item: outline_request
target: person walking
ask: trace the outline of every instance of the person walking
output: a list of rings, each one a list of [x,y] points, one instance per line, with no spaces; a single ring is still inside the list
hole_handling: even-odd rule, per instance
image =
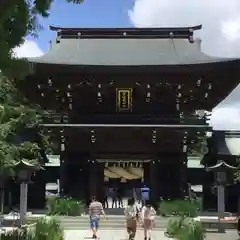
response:
[[[105,187],[104,192],[104,208],[108,208],[109,207],[108,200],[108,187]]]
[[[146,200],[145,205],[146,206],[143,206],[141,213],[141,218],[143,222],[144,234],[144,240],[151,240],[151,232],[153,227],[154,219],[156,215],[156,211],[151,205],[149,200]]]
[[[117,190],[117,196],[118,206],[119,208],[123,208],[123,190],[121,185]]]
[[[139,219],[139,211],[136,205],[135,206],[135,202],[134,198],[129,198],[131,199],[128,199],[127,207],[125,208],[124,212],[126,219],[126,223],[127,231],[129,235],[129,240],[133,240],[135,237],[137,229],[137,222]]]
[[[141,188],[136,188],[135,193],[136,191],[136,199],[138,204],[140,204],[142,200],[141,192]]]
[[[113,207],[117,208],[117,190],[118,189],[114,188],[112,190],[111,196],[112,194],[112,208],[115,208]]]
[[[103,215],[106,219],[106,216],[103,207],[102,203],[98,201],[97,200],[95,196],[94,195],[91,199],[91,202],[89,206],[89,212],[90,222],[90,226],[92,230],[93,235],[92,237],[93,239],[97,239],[97,232],[99,228],[100,216]]]
[[[145,184],[142,189],[141,187],[142,202],[142,206],[145,206],[146,204],[146,200],[147,202],[149,200],[149,196],[150,190]]]

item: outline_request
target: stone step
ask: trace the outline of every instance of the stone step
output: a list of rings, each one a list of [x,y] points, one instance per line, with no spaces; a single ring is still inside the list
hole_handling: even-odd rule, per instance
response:
[[[55,217],[59,219],[70,220],[88,220],[89,218],[89,216],[87,215],[83,215],[81,216],[57,216]],[[125,216],[121,215],[117,216],[119,215],[107,215],[107,218],[113,220],[125,220]],[[164,220],[169,220],[170,218],[171,217],[166,217],[156,216],[155,219],[155,221],[161,220],[166,221]],[[101,216],[101,220],[105,219],[103,218],[105,217]]]
[[[61,225],[64,230],[86,230],[90,229],[90,225],[89,224],[85,226],[81,226],[75,225],[67,226]],[[112,229],[126,229],[126,228],[125,224],[124,226],[102,226],[101,224],[100,228],[103,229],[107,230]],[[158,230],[162,231],[166,230],[166,226],[161,226],[159,227],[154,227],[154,230]],[[143,228],[139,227],[138,228],[138,229],[142,229],[143,231]]]
[[[83,230],[90,229],[90,227],[89,223],[84,225],[74,224],[67,225],[63,224],[60,226],[62,226],[64,230]],[[122,224],[124,225],[106,225],[100,224],[101,229],[125,229],[126,227],[126,225]],[[155,226],[154,229],[157,230],[164,230],[166,229],[166,225],[161,225],[159,226]],[[141,229],[143,228],[139,226],[138,228]]]
[[[108,215],[116,215],[120,216],[124,215],[124,209],[122,208],[107,208],[109,209],[105,209],[105,213]]]
[[[61,223],[62,227],[66,230],[88,229],[89,229],[89,217],[58,217],[58,218]],[[126,226],[126,221],[124,217],[125,216],[111,216],[106,219],[102,218],[100,223],[101,229],[124,229]],[[165,229],[167,225],[168,219],[166,218],[157,217],[155,220],[155,229]]]

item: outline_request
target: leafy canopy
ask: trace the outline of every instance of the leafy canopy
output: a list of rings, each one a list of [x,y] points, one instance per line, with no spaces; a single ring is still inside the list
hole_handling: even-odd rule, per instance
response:
[[[49,16],[49,11],[54,0],[1,0],[0,3],[0,54],[0,69],[6,74],[12,75],[13,73],[12,69],[14,69],[14,73],[18,74],[22,71],[24,62],[16,58],[13,53],[13,49],[19,46],[23,43],[26,36],[30,35],[37,36],[38,31],[42,29],[38,22],[39,17],[45,18]],[[82,0],[66,0],[67,2],[72,3],[78,4],[84,1]]]
[[[13,52],[15,48],[21,45],[24,41],[25,37],[29,35],[36,36],[41,28],[38,22],[39,17],[49,17],[49,11],[54,0],[0,0],[0,83],[0,177],[11,172],[13,164],[21,159],[37,163],[40,157],[40,151],[39,144],[35,143],[27,142],[16,144],[16,136],[21,133],[21,131],[29,125],[33,127],[40,121],[41,112],[38,107],[30,105],[19,92],[16,86],[15,77],[19,78],[24,71],[25,73],[26,62],[23,60],[17,59]],[[83,0],[65,0],[68,2],[78,4],[83,2]],[[46,144],[47,141],[45,136],[44,143]]]
[[[40,149],[37,143],[27,142],[17,142],[17,136],[20,135],[23,129],[29,126],[33,127],[37,125],[40,120],[41,114],[40,110],[32,108],[27,103],[27,102],[15,86],[14,81],[11,81],[0,73],[0,178],[13,172],[12,166],[21,159],[27,160],[29,162],[37,164],[40,158]]]

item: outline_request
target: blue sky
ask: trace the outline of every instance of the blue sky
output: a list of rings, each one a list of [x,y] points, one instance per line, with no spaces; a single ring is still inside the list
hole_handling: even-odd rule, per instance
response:
[[[51,25],[67,27],[127,27],[132,26],[128,16],[128,10],[132,8],[133,0],[100,0],[85,0],[84,4],[78,5],[70,4],[65,2],[65,0],[56,0],[52,6],[49,17],[40,21],[44,28],[44,30],[39,33],[39,37],[35,40],[43,51],[46,52],[49,47],[49,41],[54,39],[56,35],[54,32],[49,31],[48,26]]]

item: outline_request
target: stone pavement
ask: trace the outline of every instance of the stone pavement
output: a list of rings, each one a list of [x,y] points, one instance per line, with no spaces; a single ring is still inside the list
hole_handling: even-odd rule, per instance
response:
[[[128,240],[128,238],[127,234],[125,230],[100,230],[98,234],[98,236],[100,239],[101,240]],[[65,240],[78,240],[91,239],[92,234],[90,230],[66,230],[65,233]],[[168,239],[169,240],[169,238],[165,237],[163,231],[153,231],[152,236],[152,240],[164,240]],[[138,240],[144,240],[143,234],[143,230],[139,230],[136,235],[135,239]]]
[[[125,230],[100,230],[98,235],[100,239],[101,240],[127,240],[128,238]],[[66,230],[65,233],[65,240],[78,240],[91,239],[91,231],[89,230]],[[206,239],[207,240],[237,240],[238,238],[236,231],[229,231],[225,234],[213,233],[208,233]],[[171,239],[164,236],[164,231],[153,231],[152,236],[152,240],[169,240]],[[138,230],[135,240],[143,240],[143,230]]]
[[[219,233],[215,233],[211,232],[212,233],[207,233],[207,235],[206,240],[239,240],[239,238],[237,233],[238,232],[234,230],[230,230],[228,231],[224,234]]]

